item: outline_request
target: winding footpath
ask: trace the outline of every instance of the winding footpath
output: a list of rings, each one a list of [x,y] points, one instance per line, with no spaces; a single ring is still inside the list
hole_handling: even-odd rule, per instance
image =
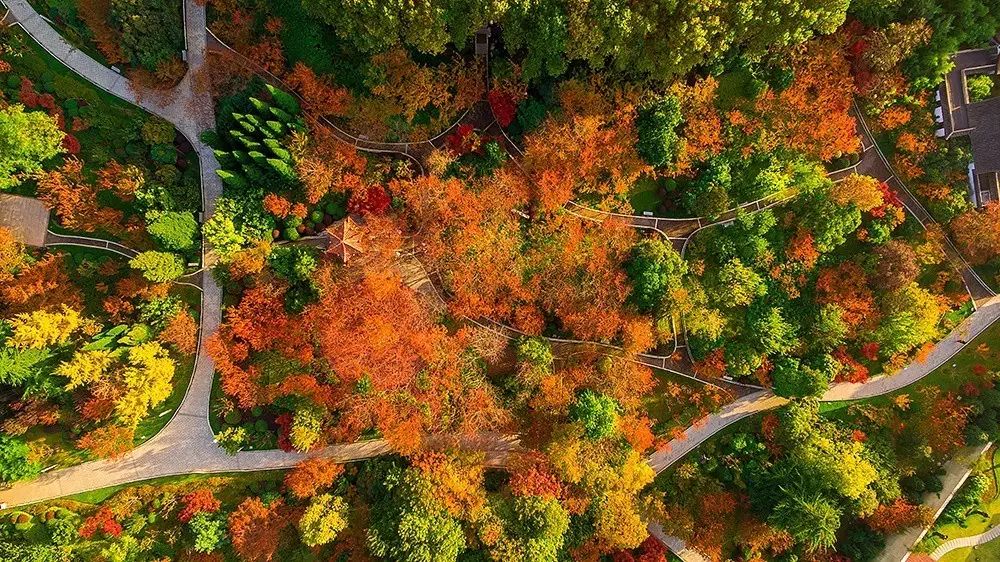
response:
[[[47,473],[32,482],[18,483],[0,493],[0,502],[18,506],[78,493],[160,477],[196,473],[214,473],[282,469],[291,467],[309,455],[277,451],[243,451],[230,456],[217,447],[208,420],[214,365],[204,350],[203,341],[218,329],[222,315],[221,290],[209,275],[201,275],[202,301],[200,338],[194,374],[183,400],[167,425],[149,441],[117,460],[101,460]],[[11,18],[57,59],[96,85],[173,123],[200,154],[204,216],[210,216],[223,187],[215,173],[219,166],[211,149],[199,141],[199,133],[214,126],[212,100],[195,85],[203,69],[209,41],[205,23],[205,8],[195,0],[185,0],[185,32],[187,36],[189,73],[171,94],[157,101],[149,95],[136,96],[128,80],[69,45],[56,31],[23,0],[6,0]],[[914,362],[892,376],[880,377],[862,384],[836,384],[822,397],[823,401],[857,400],[893,392],[914,383],[942,365],[1000,317],[1000,299],[987,289],[978,297],[979,309],[936,345],[924,362]],[[785,405],[787,401],[764,389],[744,396],[692,425],[681,436],[647,458],[658,474],[702,443],[738,420]],[[519,446],[515,436],[485,435],[458,441],[459,446],[484,452],[487,464],[500,467]],[[313,454],[326,456],[340,462],[358,461],[391,452],[391,447],[381,439],[327,447]],[[650,531],[687,560],[696,560],[700,556],[687,548],[682,541],[665,535],[657,524],[651,524]],[[375,151],[398,152],[413,156],[411,150],[359,144],[359,148]],[[202,258],[206,267],[215,262],[209,249]],[[113,242],[91,240],[85,245],[104,244],[108,250]],[[52,239],[57,243],[80,242],[65,237]],[[890,177],[894,177],[883,155],[878,153]],[[869,157],[852,168],[862,171]],[[904,200],[912,212],[920,206]],[[697,228],[706,227],[696,220]]]
[[[1000,537],[1000,525],[992,528],[986,532],[978,535],[951,540],[942,544],[929,555],[934,560],[939,560],[950,552],[958,549],[978,546],[994,540]]]

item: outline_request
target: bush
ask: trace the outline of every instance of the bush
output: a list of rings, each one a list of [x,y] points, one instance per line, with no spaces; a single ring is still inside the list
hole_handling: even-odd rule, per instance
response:
[[[171,144],[158,144],[151,147],[150,154],[151,159],[160,164],[175,164],[177,160],[177,151]]]
[[[140,254],[129,262],[131,268],[142,272],[143,276],[148,280],[157,283],[171,281],[183,275],[184,271],[184,264],[178,256],[167,252],[148,251]]]
[[[970,101],[975,102],[982,101],[989,98],[993,88],[993,79],[991,75],[976,75],[968,77],[967,81],[967,85]]]
[[[242,416],[239,412],[235,410],[231,410],[225,414],[224,419],[225,423],[231,426],[235,426],[239,424],[242,420]]]
[[[192,214],[188,212],[154,212],[147,215],[147,230],[166,250],[185,251],[194,247],[198,230],[198,226]]]
[[[150,145],[173,144],[176,133],[172,124],[164,120],[158,118],[154,118],[147,121],[142,127],[141,133],[144,141]]]

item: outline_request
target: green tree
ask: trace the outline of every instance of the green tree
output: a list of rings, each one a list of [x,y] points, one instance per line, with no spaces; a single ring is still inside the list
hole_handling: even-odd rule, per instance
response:
[[[314,250],[310,248],[301,246],[284,246],[275,248],[268,258],[268,263],[277,275],[292,283],[308,281],[312,273],[318,265]]]
[[[29,461],[30,450],[26,443],[8,435],[0,434],[0,481],[8,483],[35,477],[39,474],[41,468],[38,462]]]
[[[810,328],[809,341],[813,346],[826,351],[832,350],[842,344],[848,332],[848,327],[842,318],[843,309],[836,304],[831,303],[821,307]]]
[[[729,192],[732,181],[731,171],[728,162],[721,158],[714,158],[682,194],[682,204],[694,216],[713,218],[718,216],[730,208],[730,199]]]
[[[829,499],[817,493],[809,495],[793,492],[773,510],[768,521],[776,527],[787,531],[810,552],[832,547],[836,542],[836,533],[840,526],[840,509]]]
[[[201,553],[210,553],[219,549],[226,543],[227,533],[226,523],[224,519],[208,512],[200,512],[191,519],[188,524],[194,537],[194,550]]]
[[[309,546],[317,546],[333,542],[339,533],[347,527],[348,505],[342,497],[323,494],[313,498],[299,521],[298,526],[303,543]]]
[[[130,268],[140,271],[147,280],[158,283],[171,281],[184,274],[184,264],[180,257],[169,252],[147,251],[141,253],[129,262]]]
[[[147,214],[147,230],[165,249],[173,251],[184,251],[193,248],[198,231],[198,225],[193,215],[188,212],[174,212],[152,212]]]
[[[184,44],[181,10],[174,3],[164,0],[111,0],[110,20],[120,33],[119,44],[123,51],[133,64],[140,65],[151,71],[155,71],[163,63],[175,57],[179,57]]]
[[[724,306],[732,307],[749,305],[756,298],[766,294],[767,288],[763,278],[751,268],[744,265],[740,258],[732,258],[720,268],[717,281],[713,288],[713,294],[716,301]]]
[[[942,310],[935,296],[915,283],[912,283],[888,295],[882,300],[883,318],[872,337],[880,346],[881,352],[887,356],[908,351],[925,342],[932,340],[938,333],[938,326],[941,316]]]
[[[569,526],[569,515],[556,498],[529,496],[497,499],[490,502],[487,513],[478,523],[481,532],[494,532],[497,528],[501,529],[499,538],[493,537],[487,543],[487,550],[493,560],[530,560],[540,562],[556,562],[559,558],[559,554],[565,542],[565,536]]]
[[[6,190],[18,184],[20,174],[29,174],[41,170],[42,163],[63,151],[61,143],[65,135],[59,128],[55,119],[40,111],[26,112],[23,106],[18,104],[0,108],[0,190]]]
[[[803,364],[798,358],[782,357],[775,362],[772,378],[774,383],[774,392],[781,397],[797,398],[822,395],[828,387],[832,377],[832,373]]]
[[[638,138],[636,146],[637,151],[642,158],[653,167],[660,167],[672,163],[676,159],[679,140],[677,129],[682,120],[682,116],[679,101],[673,96],[665,96],[656,100],[638,111],[636,125]]]
[[[684,275],[688,272],[687,263],[671,245],[657,238],[645,238],[633,247],[630,259],[624,266],[632,284],[631,300],[642,313],[649,313],[659,308],[665,299],[669,299],[671,291],[675,291],[681,288]]]
[[[618,429],[618,412],[620,408],[617,402],[611,397],[587,389],[581,392],[570,407],[570,419],[579,422],[583,425],[585,435],[590,439],[597,440],[609,437],[615,434]]]

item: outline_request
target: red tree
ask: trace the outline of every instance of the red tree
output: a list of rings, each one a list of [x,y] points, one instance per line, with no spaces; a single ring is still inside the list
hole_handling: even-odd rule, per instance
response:
[[[221,506],[221,502],[216,498],[211,490],[207,488],[200,488],[186,495],[181,500],[182,507],[178,515],[178,520],[183,523],[187,523],[196,515],[203,512],[212,513],[218,511]]]
[[[109,508],[102,506],[92,515],[84,520],[79,529],[80,537],[90,540],[98,531],[109,537],[119,537],[123,531],[122,527],[115,519],[113,514]]]

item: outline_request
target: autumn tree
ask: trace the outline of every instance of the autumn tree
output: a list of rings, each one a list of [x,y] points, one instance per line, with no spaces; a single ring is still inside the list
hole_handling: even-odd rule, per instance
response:
[[[570,81],[562,85],[559,90],[560,102],[564,109],[564,117],[558,120],[550,119],[540,128],[525,138],[525,154],[523,166],[533,181],[534,196],[543,210],[551,212],[577,196],[587,194],[598,197],[613,205],[615,199],[624,198],[635,182],[648,168],[635,149],[635,122],[634,103],[620,96],[616,105],[611,93],[601,91],[596,85]]]
[[[348,505],[342,497],[324,494],[313,497],[299,521],[298,526],[303,543],[308,546],[317,546],[330,543],[336,539],[338,534],[347,527]]]
[[[181,499],[181,509],[178,513],[178,520],[183,523],[187,523],[196,515],[200,513],[213,513],[218,511],[221,506],[221,502],[215,498],[214,494],[209,488],[199,488],[185,495]]]
[[[989,203],[981,211],[969,210],[955,218],[950,225],[957,244],[966,258],[973,264],[983,264],[1000,255],[1000,232],[996,227],[1000,218],[1000,203]]]
[[[917,260],[916,254],[910,245],[900,240],[892,240],[876,248],[874,252],[876,258],[875,265],[875,274],[872,279],[874,285],[887,291],[895,291],[915,281],[920,272],[920,265]]]
[[[852,174],[835,184],[831,192],[831,199],[839,205],[853,204],[859,211],[868,212],[883,204],[883,197],[878,180],[870,176],[858,174]]]
[[[268,562],[273,559],[279,546],[281,533],[292,523],[289,512],[280,499],[266,504],[258,497],[248,497],[242,501],[228,517],[228,525],[233,548],[243,559],[252,562]]]
[[[76,443],[77,447],[87,451],[96,458],[106,458],[115,459],[120,458],[134,447],[135,432],[133,427],[114,425],[106,425],[97,428],[83,435]]]
[[[306,109],[318,115],[340,116],[345,114],[351,100],[350,94],[346,88],[336,86],[326,79],[317,76],[313,70],[301,62],[297,62],[291,71],[285,77],[285,81],[300,94],[305,101]]]
[[[788,147],[811,155],[821,160],[828,160],[843,154],[856,152],[860,148],[854,119],[848,112],[852,105],[854,85],[849,66],[836,40],[816,40],[809,43],[794,55],[792,62],[795,77],[790,87],[780,92],[767,91],[757,103],[756,108],[766,123],[767,135],[774,135],[774,141]]]
[[[180,310],[170,318],[157,337],[161,342],[171,345],[179,352],[185,354],[190,354],[196,351],[198,339],[198,326],[192,315],[186,310]]]

